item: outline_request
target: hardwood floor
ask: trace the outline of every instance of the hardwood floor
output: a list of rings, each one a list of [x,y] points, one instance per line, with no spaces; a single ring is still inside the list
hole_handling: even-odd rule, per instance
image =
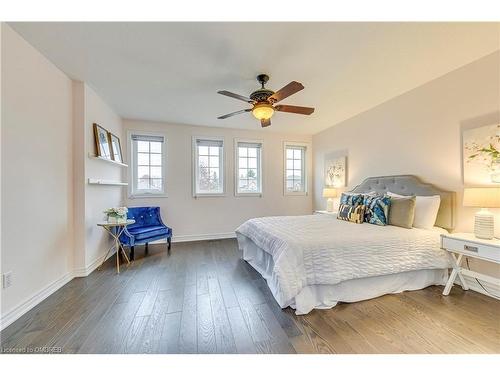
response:
[[[442,287],[431,287],[424,290],[403,293],[350,304],[340,304],[331,310],[316,310],[305,316],[295,316],[293,310],[279,308],[261,276],[240,258],[235,239],[174,244],[170,256],[163,245],[150,246],[149,256],[144,257],[141,249],[136,249],[136,261],[129,267],[122,267],[122,274],[115,274],[114,258],[110,259],[101,271],[96,271],[87,277],[73,280],[1,332],[1,346],[4,352],[13,348],[21,352],[41,347],[56,348],[54,352],[73,353],[500,353],[500,302],[477,293],[453,288],[449,297],[441,296]]]

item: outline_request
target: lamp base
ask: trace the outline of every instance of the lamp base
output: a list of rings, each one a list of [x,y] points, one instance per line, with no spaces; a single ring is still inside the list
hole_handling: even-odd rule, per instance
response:
[[[333,210],[333,208],[334,202],[332,198],[328,198],[327,201],[327,207],[326,211],[328,212],[332,212]]]
[[[482,210],[476,213],[475,218],[474,229],[474,233],[477,238],[490,240],[494,238],[494,215],[486,209],[482,209]]]

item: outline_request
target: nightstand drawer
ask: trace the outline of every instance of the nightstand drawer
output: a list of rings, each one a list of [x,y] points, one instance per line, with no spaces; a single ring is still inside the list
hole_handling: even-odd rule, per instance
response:
[[[458,252],[463,254],[473,256],[471,257],[481,258],[498,262],[500,259],[500,249],[497,247],[487,245],[461,239],[456,239],[442,236],[442,248],[445,249]]]

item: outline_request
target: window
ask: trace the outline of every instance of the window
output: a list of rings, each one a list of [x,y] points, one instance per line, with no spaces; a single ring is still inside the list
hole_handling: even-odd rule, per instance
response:
[[[236,164],[235,183],[236,191],[236,195],[262,195],[262,164],[261,160],[262,148],[262,142],[250,141],[241,141],[235,140]]]
[[[289,195],[297,194],[299,195],[307,193],[306,180],[306,145],[291,143],[285,143],[284,152],[285,173],[284,174],[285,194],[291,194]]]
[[[131,134],[130,137],[132,169],[130,176],[131,196],[166,195],[165,179],[166,175],[166,160],[165,137],[160,135],[136,134]]]
[[[224,165],[223,167],[224,157],[223,140],[219,139],[194,138],[193,143],[194,169],[193,167],[194,175],[193,181],[194,183],[194,196],[213,195],[224,195]]]

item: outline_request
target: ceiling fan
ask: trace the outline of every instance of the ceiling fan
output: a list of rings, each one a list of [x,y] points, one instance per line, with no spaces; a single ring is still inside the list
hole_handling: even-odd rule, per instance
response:
[[[291,82],[276,92],[265,88],[264,85],[269,81],[269,76],[265,74],[261,74],[256,77],[262,87],[251,93],[249,97],[244,96],[227,91],[218,91],[219,94],[227,96],[244,101],[251,104],[252,108],[245,109],[234,112],[218,117],[218,119],[225,119],[229,117],[247,112],[251,112],[257,119],[261,121],[261,126],[266,127],[271,125],[270,119],[273,115],[275,111],[294,113],[298,114],[309,115],[314,112],[314,108],[289,105],[275,105],[275,104],[305,88],[301,83],[294,81]]]

